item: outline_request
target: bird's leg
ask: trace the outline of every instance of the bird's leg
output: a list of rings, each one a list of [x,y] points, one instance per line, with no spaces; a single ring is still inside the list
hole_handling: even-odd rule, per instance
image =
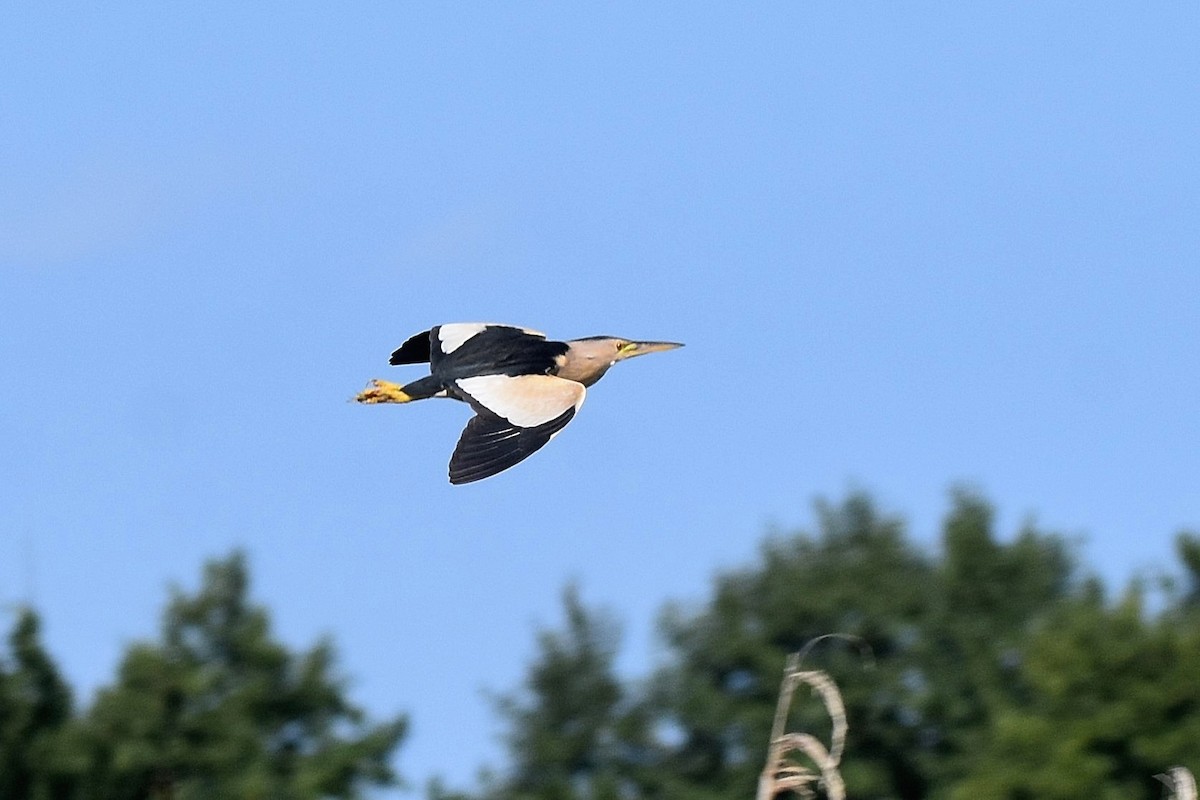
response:
[[[397,384],[377,379],[373,379],[364,390],[357,395],[355,399],[358,403],[370,404],[387,403],[405,403],[415,399],[403,391],[403,387]]]

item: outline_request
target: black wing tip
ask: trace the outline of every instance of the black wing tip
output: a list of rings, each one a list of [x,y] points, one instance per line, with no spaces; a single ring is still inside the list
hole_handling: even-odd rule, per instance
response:
[[[449,466],[450,484],[460,485],[485,479],[512,468],[539,450],[574,417],[576,409],[571,407],[558,417],[537,427],[517,429],[505,420],[488,414],[478,414],[469,421],[451,458]]]
[[[449,470],[449,480],[452,485],[461,485],[479,481],[491,477],[507,470],[514,466],[527,456],[520,457],[515,460],[511,460],[511,456],[485,462],[473,462],[465,464],[451,464]]]
[[[498,473],[487,473],[462,475],[451,472],[449,478],[450,485],[463,485],[479,481]]]
[[[517,442],[511,444],[505,444],[489,453],[474,453],[467,455],[456,451],[449,466],[449,479],[451,484],[458,485],[479,481],[494,476],[515,466],[533,453],[523,452]]]
[[[389,364],[394,366],[410,364],[427,363],[431,360],[431,329],[411,337],[392,353],[389,359]]]

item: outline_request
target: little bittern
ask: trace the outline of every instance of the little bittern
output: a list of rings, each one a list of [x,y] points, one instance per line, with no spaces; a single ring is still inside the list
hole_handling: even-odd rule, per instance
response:
[[[475,412],[463,432],[449,463],[450,483],[461,484],[481,480],[510,468],[541,448],[564,428],[583,404],[587,387],[595,383],[617,362],[636,356],[682,347],[674,342],[638,341],[602,335],[566,341],[548,340],[544,334],[524,328],[488,323],[458,323],[438,326],[410,338],[389,358],[392,365],[430,363],[430,374],[404,386],[376,379],[355,399],[361,403],[403,403],[434,397],[448,397],[469,403]]]

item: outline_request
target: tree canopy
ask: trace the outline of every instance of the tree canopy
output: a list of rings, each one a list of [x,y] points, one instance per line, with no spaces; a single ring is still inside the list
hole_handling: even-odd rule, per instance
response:
[[[34,800],[62,797],[73,784],[61,764],[58,744],[61,733],[72,717],[72,694],[40,642],[40,619],[30,608],[19,608],[7,644],[7,658],[0,658],[0,798],[30,798]]]
[[[621,623],[608,611],[589,607],[574,584],[563,590],[561,625],[540,630],[523,683],[498,697],[497,710],[506,725],[507,762],[482,774],[479,786],[453,793],[434,781],[427,792],[435,800],[738,800],[753,796],[765,758],[782,672],[789,655],[827,633],[847,635],[822,641],[806,658],[838,682],[849,732],[839,770],[851,798],[1158,798],[1163,790],[1153,777],[1178,765],[1200,766],[1200,535],[1179,533],[1177,578],[1110,591],[1082,570],[1066,539],[1031,525],[1001,537],[990,505],[973,493],[954,492],[936,549],[917,546],[902,523],[861,494],[818,507],[818,530],[768,536],[751,563],[719,573],[701,602],[666,604],[659,620],[661,660],[637,677],[617,673]],[[273,637],[268,611],[250,601],[246,559],[237,553],[207,565],[198,591],[172,593],[157,638],[129,646],[113,680],[82,708],[41,643],[38,614],[18,608],[0,657],[0,800],[138,800],[366,798],[400,781],[389,764],[407,729],[406,717],[374,722],[348,698],[331,641],[294,651]],[[831,723],[826,707],[797,698],[786,726],[829,741]]]
[[[206,566],[202,587],[192,596],[177,591],[165,610],[160,639],[130,646],[113,684],[101,689],[92,705],[77,716],[71,713],[70,694],[37,641],[37,615],[23,611],[10,639],[10,665],[0,673],[0,800],[27,798],[67,798],[71,800],[197,800],[204,798],[291,800],[365,797],[367,788],[392,785],[398,781],[388,761],[407,730],[404,716],[374,724],[347,698],[332,644],[327,640],[295,653],[272,637],[268,612],[249,601],[247,566],[238,553]]]
[[[530,800],[591,800],[598,797],[728,799],[752,797],[764,761],[780,678],[787,656],[824,633],[848,633],[868,650],[825,642],[808,656],[838,680],[850,732],[841,766],[849,798],[1001,798],[1160,797],[1163,789],[1152,777],[1177,764],[1200,765],[1200,615],[1196,600],[1200,577],[1200,538],[1182,533],[1178,545],[1186,579],[1157,597],[1158,610],[1147,610],[1147,590],[1137,583],[1110,602],[1098,581],[1083,574],[1064,538],[1029,525],[1002,541],[990,506],[974,493],[954,492],[936,553],[914,545],[900,519],[884,514],[864,494],[819,507],[819,531],[769,537],[753,564],[718,575],[708,599],[700,605],[669,604],[659,622],[666,657],[653,673],[637,680],[619,680],[611,667],[618,647],[615,621],[583,606],[575,589],[564,596],[565,627],[542,632],[517,704],[510,698],[500,706],[508,727],[509,766],[484,785],[482,797]],[[827,741],[831,723],[818,702],[795,710],[789,729],[808,731]]]

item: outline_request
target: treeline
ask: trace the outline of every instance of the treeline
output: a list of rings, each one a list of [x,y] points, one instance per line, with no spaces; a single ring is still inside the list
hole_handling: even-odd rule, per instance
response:
[[[614,671],[619,625],[609,614],[584,606],[573,589],[564,594],[565,624],[542,632],[523,687],[500,701],[507,724],[508,765],[482,777],[482,788],[469,794],[434,786],[431,794],[444,800],[627,800],[634,798],[748,800],[763,767],[785,659],[814,638],[836,631],[855,637],[868,647],[826,639],[807,656],[811,665],[829,672],[841,687],[850,732],[841,768],[849,798],[1060,799],[1163,798],[1164,786],[1153,778],[1176,765],[1200,767],[1200,537],[1181,533],[1177,541],[1183,576],[1148,586],[1137,581],[1110,598],[1098,580],[1082,574],[1065,539],[1029,526],[1001,542],[988,504],[976,495],[955,493],[934,554],[910,541],[900,520],[882,513],[863,495],[820,509],[817,533],[770,537],[753,564],[718,576],[709,599],[699,606],[669,605],[661,616],[662,665],[641,679],[622,678]],[[822,704],[813,699],[786,726],[829,740],[830,721]]]
[[[19,610],[5,653],[0,652],[0,800],[297,800],[363,797],[369,787],[393,785],[397,779],[389,762],[407,727],[403,717],[374,724],[346,698],[330,642],[322,642],[304,652],[292,652],[272,637],[267,611],[248,602],[247,569],[240,553],[206,566],[202,588],[193,596],[176,593],[167,606],[159,640],[133,645],[125,654],[112,685],[101,690],[86,711],[73,710],[72,692],[38,639],[39,617],[30,609]]]
[[[507,731],[507,763],[482,772],[477,786],[464,791],[435,783],[426,789],[431,800],[745,800],[755,795],[786,657],[823,633],[845,633],[866,647],[826,639],[807,658],[839,682],[851,730],[841,768],[850,798],[1158,798],[1164,790],[1152,777],[1175,765],[1200,766],[1200,537],[1184,533],[1177,539],[1181,568],[1175,580],[1136,581],[1115,594],[1082,572],[1066,540],[1030,526],[1001,540],[989,505],[974,494],[956,493],[934,553],[910,541],[901,520],[880,512],[865,495],[820,508],[818,531],[769,537],[753,564],[720,575],[703,603],[667,605],[660,618],[661,664],[638,679],[616,673],[620,621],[584,604],[572,586],[564,592],[564,623],[539,633],[524,683],[498,703]],[[267,612],[248,603],[246,565],[236,556],[209,565],[199,593],[171,599],[159,640],[131,647],[110,685],[83,711],[73,707],[70,690],[39,642],[35,613],[21,612],[0,655],[0,799],[354,798],[397,783],[389,763],[405,732],[404,718],[372,722],[346,698],[328,641],[296,654],[272,639]],[[820,703],[800,704],[787,727],[828,738],[830,721]]]

